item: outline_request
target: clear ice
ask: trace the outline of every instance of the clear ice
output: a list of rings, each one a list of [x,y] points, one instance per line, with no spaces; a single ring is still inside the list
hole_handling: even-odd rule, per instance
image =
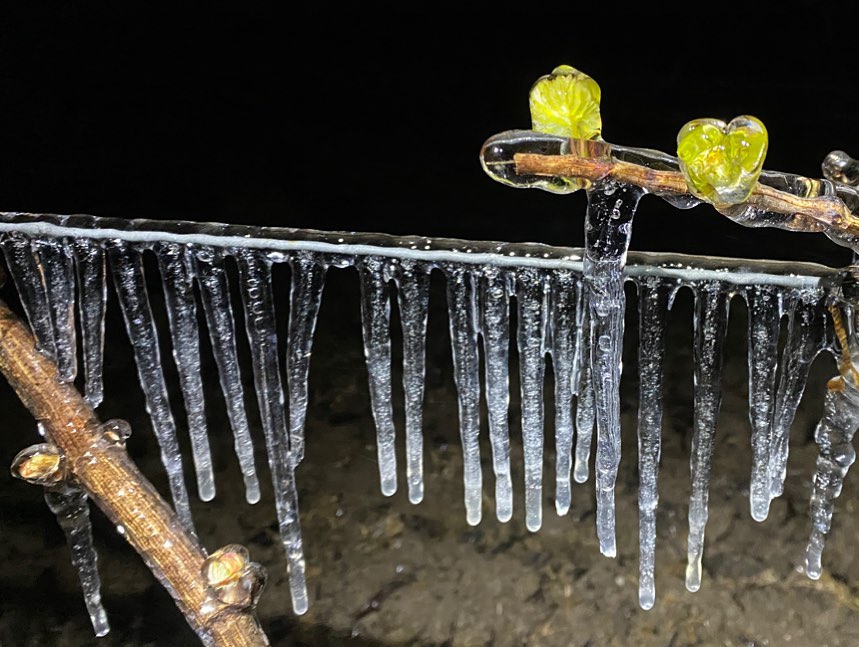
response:
[[[513,333],[518,351],[524,460],[524,522],[531,532],[541,528],[545,436],[554,433],[554,504],[560,516],[576,505],[572,484],[587,481],[594,428],[598,539],[603,554],[615,555],[614,490],[620,458],[620,388],[626,281],[636,282],[640,318],[638,358],[639,398],[638,426],[640,605],[649,609],[655,602],[654,565],[667,315],[678,287],[690,287],[694,294],[694,387],[687,581],[690,591],[700,586],[712,453],[721,396],[721,368],[730,297],[743,294],[749,305],[749,380],[753,467],[750,483],[752,515],[762,520],[772,498],[782,493],[788,457],[789,430],[804,390],[811,363],[822,350],[833,349],[826,310],[839,291],[840,271],[811,265],[628,252],[632,221],[642,190],[602,180],[589,188],[585,250],[526,245],[188,223],[135,222],[76,216],[0,215],[0,245],[41,351],[58,361],[60,379],[75,379],[75,316],[80,320],[84,392],[94,407],[105,397],[102,376],[107,275],[112,275],[176,508],[183,525],[193,530],[173,412],[168,398],[158,340],[160,321],[150,305],[142,254],[154,254],[161,273],[170,343],[186,414],[201,499],[215,495],[203,397],[207,376],[200,373],[198,298],[203,312],[249,503],[259,501],[260,491],[237,343],[237,325],[245,327],[251,353],[251,366],[295,612],[308,609],[296,476],[304,450],[313,339],[327,274],[333,267],[358,269],[362,326],[383,494],[397,491],[396,438],[393,413],[391,304],[395,293],[402,331],[406,479],[411,503],[424,499],[422,430],[431,275],[435,270],[445,282],[454,377],[458,400],[466,521],[474,526],[482,519],[481,406],[485,397],[497,520],[507,522],[514,514],[510,448],[510,342]],[[842,479],[853,458],[850,442],[859,418],[855,384],[827,393],[826,414],[817,431],[820,453],[812,503],[813,531],[808,551],[808,574],[820,573],[820,555]],[[484,161],[486,169],[505,173],[508,185],[552,187],[547,178],[515,176],[500,162],[520,145],[533,152],[564,152],[564,140],[516,132],[491,145]],[[614,147],[615,157],[661,169],[676,169],[676,160],[654,152]],[[554,380],[553,431],[545,424],[544,395],[547,356]],[[287,339],[281,344],[275,302],[288,294]],[[808,184],[765,172],[761,180],[779,188],[805,190]],[[288,290],[275,289],[273,268],[280,264],[291,269]],[[231,257],[237,261],[241,305],[231,300]],[[789,320],[783,353],[777,356],[781,316]],[[750,212],[738,216],[765,223],[769,215]],[[672,204],[687,209],[697,201],[670,197]]]

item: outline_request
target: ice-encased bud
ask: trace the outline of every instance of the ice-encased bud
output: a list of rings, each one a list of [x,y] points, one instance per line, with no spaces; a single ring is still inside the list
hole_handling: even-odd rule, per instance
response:
[[[515,154],[560,155],[574,154],[582,158],[611,160],[611,145],[601,140],[571,139],[556,135],[524,130],[512,130],[503,132],[488,139],[481,148],[480,159],[484,171],[493,179],[503,184],[516,188],[537,188],[553,193],[566,194],[590,186],[590,182],[580,179],[555,176],[516,173]]]
[[[681,170],[692,194],[715,205],[726,205],[739,204],[747,200],[760,176],[768,147],[768,134],[762,122],[753,116],[739,116],[727,124],[720,120],[707,118],[690,121],[679,132],[677,138],[677,152]]]
[[[600,109],[601,90],[598,84],[589,76],[568,65],[562,65],[555,68],[552,73],[539,78],[530,89],[529,104],[533,130],[569,138],[591,139],[600,137],[602,127]]]
[[[37,485],[49,486],[63,481],[67,475],[67,469],[64,457],[59,448],[49,443],[41,443],[26,448],[17,454],[13,460],[10,473],[15,477]]]
[[[859,162],[843,151],[837,150],[829,153],[821,164],[823,174],[826,179],[852,186],[859,184]]]
[[[120,419],[112,419],[104,423],[100,427],[103,438],[112,444],[118,447],[124,448],[127,440],[132,435],[132,429],[127,421]]]
[[[225,604],[244,608],[256,606],[267,579],[266,572],[262,566],[250,560],[246,547],[236,544],[231,544],[220,549],[206,559],[202,568],[202,575],[219,600]]]

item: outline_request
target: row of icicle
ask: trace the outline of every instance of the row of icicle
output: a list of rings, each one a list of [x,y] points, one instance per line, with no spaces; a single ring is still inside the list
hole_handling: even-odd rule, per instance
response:
[[[397,472],[392,402],[390,306],[395,283],[402,327],[405,401],[406,477],[410,502],[419,503],[424,496],[422,428],[426,334],[431,270],[441,270],[446,279],[454,375],[458,391],[466,517],[471,525],[481,521],[482,478],[479,448],[481,394],[479,338],[483,339],[486,401],[495,481],[496,518],[507,522],[514,512],[508,423],[511,297],[516,297],[525,477],[525,520],[531,532],[541,527],[544,437],[543,389],[546,357],[550,355],[555,376],[556,511],[566,515],[571,503],[571,480],[585,482],[596,420],[598,521],[601,551],[614,555],[613,489],[619,455],[619,420],[610,419],[618,405],[620,367],[611,368],[622,342],[623,305],[616,294],[600,299],[591,294],[606,284],[586,261],[587,278],[572,270],[422,261],[377,256],[339,257],[308,251],[287,254],[164,243],[140,245],[114,240],[31,238],[6,234],[0,242],[41,349],[57,361],[60,379],[71,381],[76,377],[75,301],[82,335],[85,398],[95,407],[103,400],[102,359],[107,274],[113,277],[178,518],[187,530],[194,532],[175,423],[167,393],[156,328],[144,278],[142,252],[149,249],[158,257],[174,355],[186,413],[200,499],[212,500],[215,488],[205,413],[194,283],[198,286],[249,503],[260,498],[236,345],[237,330],[224,261],[227,255],[235,256],[255,383],[295,612],[303,613],[308,607],[295,475],[303,454],[310,349],[328,267],[354,265],[359,270],[363,329],[373,414],[376,422],[381,489],[386,496],[397,491]],[[694,290],[694,418],[687,588],[698,590],[711,461],[721,393],[721,368],[730,296],[742,293],[749,305],[749,353],[753,464],[750,489],[752,516],[763,520],[772,497],[782,493],[788,449],[788,431],[803,392],[811,361],[827,346],[824,290],[646,277],[637,279],[640,317],[638,427],[640,487],[641,606],[654,604],[654,553],[666,316],[677,290],[684,285]],[[272,264],[286,261],[292,267],[284,391],[276,330]],[[90,536],[86,506],[52,506],[67,528],[69,518],[86,532],[69,533],[70,543]],[[775,383],[781,317],[789,320],[779,383]],[[97,588],[84,586],[92,618],[103,617]],[[94,558],[77,560],[83,582],[97,582]],[[835,493],[815,514],[829,518]],[[608,273],[622,271],[622,261]]]

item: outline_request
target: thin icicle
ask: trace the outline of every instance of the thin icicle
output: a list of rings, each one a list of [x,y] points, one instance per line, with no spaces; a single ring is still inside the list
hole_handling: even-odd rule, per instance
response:
[[[521,395],[521,420],[525,473],[525,504],[526,526],[532,532],[539,530],[542,524],[542,493],[544,417],[543,387],[545,374],[546,330],[547,323],[546,310],[546,289],[544,276],[535,268],[521,268],[517,273],[518,341]]]
[[[74,381],[77,371],[77,350],[74,315],[74,291],[75,281],[71,249],[65,241],[57,238],[47,238],[33,241],[33,249],[42,272],[49,309],[55,347],[59,381],[67,382]]]
[[[408,490],[410,503],[419,504],[424,497],[422,416],[425,384],[426,339],[430,280],[430,267],[408,259],[402,259],[396,276],[397,292],[403,338],[403,382],[405,397],[405,424]]]
[[[379,465],[381,490],[384,496],[392,496],[397,490],[397,473],[392,400],[390,319],[391,294],[388,281],[389,275],[386,265],[389,261],[379,257],[365,257],[358,265],[361,289],[361,306],[364,347],[369,379],[371,405],[377,431],[377,450]]]
[[[780,290],[774,286],[751,285],[746,287],[745,293],[748,309],[749,416],[752,429],[751,443],[752,449],[752,468],[750,488],[750,505],[752,517],[757,521],[766,520],[771,499],[769,474],[771,455],[772,427],[775,398],[775,382],[778,353],[778,345],[782,308]]]
[[[614,494],[621,449],[620,426],[620,388],[625,306],[623,271],[632,230],[632,220],[643,191],[638,187],[605,181],[595,185],[588,193],[588,206],[585,231],[586,237],[583,272],[587,287],[587,298],[589,303],[592,379],[596,408],[597,436],[596,463],[597,532],[601,554],[612,557],[616,555],[615,518]]]
[[[271,261],[264,252],[252,250],[240,250],[237,257],[247,333],[252,358],[257,397],[266,442],[281,537],[286,552],[290,589],[294,612],[300,615],[307,611],[308,603],[296,484],[293,465],[289,457],[289,443],[282,382],[280,371],[276,322],[271,280]]]
[[[550,326],[550,352],[552,359],[555,389],[556,490],[555,499],[557,515],[566,515],[571,505],[571,476],[574,429],[572,413],[572,396],[578,382],[578,339],[577,321],[581,303],[581,284],[579,276],[569,271],[556,271],[552,277],[549,312],[551,317]]]
[[[643,610],[652,608],[655,598],[655,583],[654,579],[656,528],[656,512],[658,504],[658,474],[661,450],[661,434],[663,407],[663,397],[662,388],[664,369],[666,318],[673,286],[656,277],[647,277],[638,281],[640,327],[640,341],[638,357],[639,371],[638,450],[639,456],[639,487],[638,500],[640,520],[639,529],[640,557],[639,602]]]
[[[589,463],[595,420],[595,408],[594,393],[592,383],[590,329],[587,302],[587,287],[582,285],[583,303],[579,310],[577,336],[577,345],[580,350],[577,357],[578,371],[578,383],[574,385],[577,397],[576,410],[576,440],[575,447],[574,480],[578,483],[586,483],[589,473]]]
[[[476,525],[481,521],[482,490],[482,477],[479,450],[480,408],[480,384],[478,347],[476,281],[471,271],[459,265],[452,264],[444,266],[447,282],[448,307],[454,376],[458,394],[460,430],[463,453],[463,469],[464,493],[467,521],[471,525]]]
[[[186,247],[173,243],[160,243],[155,248],[161,272],[171,337],[173,355],[177,369],[187,417],[187,422],[200,499],[204,501],[212,500],[216,493],[206,418],[202,379],[196,304],[193,288],[193,275]]]
[[[82,341],[85,382],[85,398],[92,407],[98,407],[102,401],[104,392],[103,381],[104,320],[106,301],[106,283],[104,250],[100,244],[90,239],[80,238],[74,240],[74,251],[77,274],[78,296],[78,304]]]
[[[859,424],[859,392],[855,384],[840,377],[842,382],[839,388],[828,388],[824,402],[824,414],[815,431],[815,440],[819,447],[819,452],[810,505],[812,529],[806,553],[806,575],[815,580],[821,576],[821,559],[826,537],[830,529],[835,499],[840,495],[844,478],[850,466],[854,463],[856,456],[852,443],[853,437]]]
[[[139,376],[139,381],[145,397],[146,405],[161,452],[161,459],[167,474],[175,510],[183,526],[193,534],[194,529],[183,471],[180,450],[177,440],[175,422],[172,415],[161,363],[160,350],[145,282],[140,252],[125,242],[117,240],[110,245],[109,252],[114,280],[129,339],[133,349]]]
[[[787,338],[781,360],[781,371],[773,421],[769,473],[771,498],[782,495],[789,451],[789,432],[804,391],[812,362],[823,349],[826,341],[824,305],[822,297],[818,294],[799,295],[791,312]]]
[[[57,359],[50,308],[47,298],[43,273],[35,255],[30,239],[13,235],[9,235],[2,238],[2,245],[8,268],[17,288],[18,293],[29,322],[34,333],[39,350],[53,360]]]
[[[510,305],[509,274],[500,268],[486,265],[480,285],[481,323],[481,333],[483,337],[486,384],[486,396],[495,480],[496,517],[501,523],[511,520],[513,507],[513,493],[510,469],[510,449],[508,416],[509,406],[509,347],[510,343],[509,318]]]
[[[201,299],[206,317],[213,353],[218,370],[220,383],[234,437],[234,446],[244,480],[246,501],[256,503],[260,498],[260,489],[254,461],[254,450],[245,407],[245,397],[236,347],[236,336],[232,305],[228,288],[222,253],[211,248],[197,248],[195,258],[195,272],[200,290]]]
[[[313,337],[321,301],[327,266],[314,252],[300,252],[291,261],[292,272],[286,360],[290,426],[289,430],[290,446],[290,457],[294,465],[298,465],[304,455],[305,433],[305,425],[308,402],[308,379]]]
[[[97,554],[94,547],[87,495],[79,488],[65,484],[46,488],[44,494],[45,500],[49,508],[56,516],[58,523],[65,533],[71,556],[72,563],[77,572],[82,588],[85,602],[96,637],[104,637],[110,630],[107,615],[101,601],[100,580],[97,568]]]
[[[693,358],[694,364],[694,426],[690,461],[691,471],[691,491],[689,509],[688,561],[686,571],[686,588],[693,593],[700,588],[702,559],[705,529],[708,517],[708,502],[711,465],[716,428],[721,401],[721,379],[724,341],[727,328],[729,299],[727,286],[721,282],[710,282],[699,285],[695,295],[694,336]]]

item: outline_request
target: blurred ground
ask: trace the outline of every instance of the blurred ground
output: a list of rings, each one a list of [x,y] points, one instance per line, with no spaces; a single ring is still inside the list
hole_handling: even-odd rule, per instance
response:
[[[462,501],[461,456],[443,296],[436,281],[430,324],[425,422],[425,501],[416,507],[408,504],[403,473],[398,494],[388,499],[380,495],[358,315],[357,282],[351,270],[329,276],[312,362],[307,455],[297,472],[311,606],[305,617],[292,615],[269,484],[259,505],[245,505],[219,392],[211,391],[210,403],[219,492],[213,504],[194,503],[198,532],[209,550],[231,542],[242,542],[269,571],[269,582],[258,611],[273,645],[447,645],[451,646],[576,645],[814,645],[818,647],[859,644],[859,557],[853,547],[859,528],[856,474],[849,475],[837,509],[820,582],[812,582],[800,571],[808,529],[807,507],[816,450],[811,437],[821,406],[823,387],[835,368],[830,358],[819,358],[793,430],[786,493],[773,504],[769,520],[759,525],[747,513],[750,462],[744,305],[735,299],[729,334],[722,414],[718,431],[701,591],[693,595],[684,589],[691,410],[691,294],[681,293],[670,319],[657,549],[657,602],[650,612],[638,608],[637,489],[635,426],[637,390],[634,317],[628,323],[623,394],[624,454],[617,486],[618,558],[600,557],[595,536],[593,484],[576,486],[570,515],[558,519],[553,507],[553,440],[547,440],[543,529],[533,535],[524,528],[521,457],[518,435],[518,384],[513,379],[510,408],[516,500],[513,520],[504,525],[495,521],[489,445],[484,437],[484,519],[476,528],[467,526]],[[2,469],[0,493],[0,645],[176,646],[197,644],[174,605],[99,512],[94,512],[105,603],[113,629],[106,639],[94,640],[61,534],[35,488],[11,479]],[[107,400],[101,414],[129,418],[135,430],[130,451],[163,492],[165,484],[128,357],[128,348],[114,312],[108,322]],[[0,463],[8,465],[16,452],[36,439],[31,422],[6,385],[1,387]],[[395,370],[395,414],[402,430],[402,396]],[[263,484],[268,481],[262,450],[257,453]],[[212,359],[206,354],[203,370],[209,377]],[[547,422],[552,419],[551,398],[547,397]]]

